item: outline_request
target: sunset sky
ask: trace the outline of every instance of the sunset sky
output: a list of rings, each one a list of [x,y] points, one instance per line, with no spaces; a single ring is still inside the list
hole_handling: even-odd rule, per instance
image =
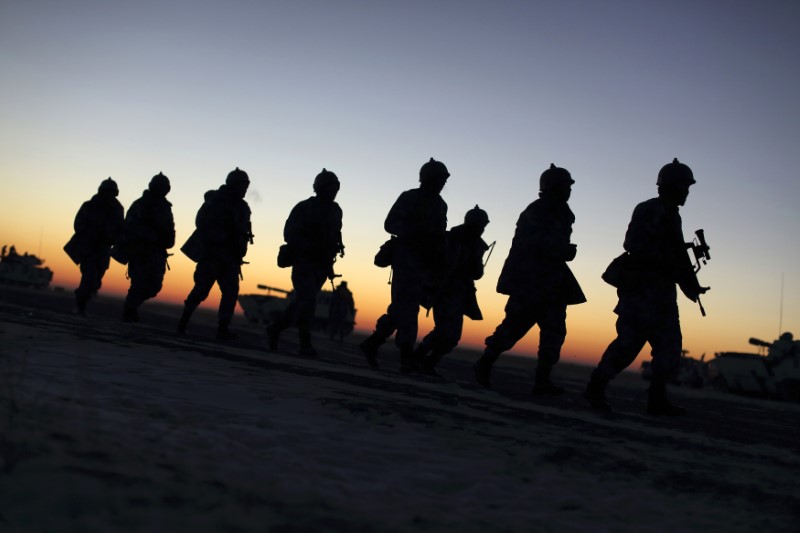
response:
[[[74,215],[106,176],[115,178],[126,210],[159,170],[170,178],[178,241],[160,300],[181,302],[190,289],[193,264],[176,249],[189,237],[205,191],[217,188],[236,165],[248,172],[255,243],[246,259],[242,292],[255,292],[258,283],[290,289],[289,271],[276,266],[284,221],[294,204],[312,194],[312,178],[324,167],[337,173],[343,185],[337,199],[343,209],[346,257],[335,265],[356,294],[358,329],[370,330],[389,302],[388,270],[373,266],[372,257],[386,237],[382,221],[398,194],[417,185],[419,167],[431,156],[446,163],[452,175],[442,195],[449,205],[449,226],[460,224],[466,211],[477,203],[490,214],[485,240],[498,242],[477,292],[486,320],[466,323],[464,342],[478,347],[502,319],[505,298],[494,290],[520,212],[537,197],[539,174],[552,163],[567,168],[576,180],[570,205],[577,218],[572,236],[579,254],[571,265],[590,302],[569,309],[564,359],[594,363],[614,335],[616,293],[599,276],[619,252],[634,205],[655,195],[657,170],[675,157],[692,167],[697,181],[682,212],[685,237],[705,228],[712,259],[700,273],[701,283],[712,287],[703,300],[708,317],[681,296],[684,344],[694,357],[719,351],[752,351],[747,338],[775,339],[781,329],[800,335],[800,91],[800,4],[796,1],[403,1],[137,1],[0,1],[0,242],[42,256],[55,272],[54,285],[73,290],[80,274],[61,249],[71,235]],[[128,284],[123,266],[114,263],[104,279],[103,293],[124,294]],[[539,332],[536,327],[513,351],[535,355]],[[216,289],[206,305],[218,305]]]

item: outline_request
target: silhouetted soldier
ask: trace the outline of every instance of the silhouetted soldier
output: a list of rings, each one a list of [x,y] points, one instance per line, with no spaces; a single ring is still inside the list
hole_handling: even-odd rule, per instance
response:
[[[145,300],[155,297],[161,290],[167,265],[168,249],[175,245],[175,230],[171,204],[166,198],[171,188],[169,180],[162,172],[153,177],[141,197],[133,202],[126,214],[119,245],[123,246],[128,259],[128,273],[131,283],[123,308],[123,320],[129,322],[138,322],[138,308]]]
[[[568,205],[573,180],[568,170],[552,165],[541,174],[539,198],[529,205],[519,217],[511,248],[498,281],[497,292],[509,296],[505,309],[505,319],[487,339],[484,354],[473,366],[476,379],[484,387],[491,387],[491,367],[502,353],[510,349],[537,323],[540,329],[538,357],[533,393],[553,395],[562,393],[564,389],[551,381],[551,371],[560,358],[560,351],[566,336],[566,306],[585,302],[586,298],[567,264],[576,256],[577,247],[570,240],[575,217]]]
[[[351,329],[347,321],[348,316],[352,316],[354,309],[354,301],[352,293],[349,289],[345,280],[338,284],[336,288],[332,293],[330,303],[328,327],[330,334],[330,338],[333,339],[338,336],[340,342],[344,337]]]
[[[384,230],[395,237],[392,262],[393,278],[391,289],[391,302],[386,314],[378,319],[374,333],[360,344],[370,366],[378,369],[377,358],[378,349],[396,330],[395,343],[401,354],[401,372],[412,372],[419,369],[419,364],[413,351],[418,329],[419,306],[425,304],[429,307],[438,284],[441,280],[446,268],[446,245],[447,205],[440,195],[450,174],[444,164],[432,158],[421,167],[419,177],[420,187],[402,192],[391,208],[384,223]]]
[[[88,301],[101,287],[103,277],[110,264],[110,250],[120,233],[123,222],[124,208],[117,199],[119,192],[116,182],[109,178],[101,182],[97,194],[81,205],[74,221],[74,235],[64,248],[73,261],[80,265],[81,281],[75,292],[78,314],[85,315]]]
[[[593,407],[604,410],[612,410],[605,397],[607,383],[633,362],[646,343],[650,343],[652,350],[652,374],[648,395],[647,412],[654,415],[683,415],[686,410],[669,403],[666,394],[666,383],[679,368],[682,350],[682,339],[677,302],[676,282],[690,300],[694,301],[709,289],[699,285],[691,263],[683,236],[679,207],[685,204],[690,186],[696,182],[690,167],[675,160],[660,169],[657,180],[658,197],[640,203],[635,208],[625,236],[624,247],[626,253],[623,271],[618,275],[623,282],[617,283],[618,303],[614,310],[618,316],[616,324],[617,337],[606,349],[588,384],[585,395]]]
[[[251,212],[244,198],[250,183],[247,173],[237,168],[228,174],[225,184],[215,191],[208,191],[205,195],[205,200],[196,217],[196,229],[181,249],[191,259],[197,263],[194,275],[194,287],[187,297],[182,315],[177,328],[180,334],[184,334],[192,313],[208,295],[215,282],[220,287],[221,295],[218,313],[218,328],[216,336],[217,340],[229,340],[237,338],[229,329],[237,301],[242,261],[252,240],[250,217]]]
[[[463,317],[466,316],[473,320],[483,320],[482,314],[477,302],[475,282],[483,276],[484,271],[483,256],[488,246],[481,237],[489,221],[488,214],[477,206],[466,213],[463,224],[451,228],[446,235],[448,267],[444,277],[433,299],[433,312],[435,327],[420,343],[415,351],[417,359],[421,362],[422,373],[436,377],[442,377],[434,370],[440,360],[458,345],[463,331]]]
[[[278,319],[267,327],[269,350],[277,350],[281,331],[296,323],[299,339],[299,354],[313,356],[316,352],[311,343],[311,326],[315,314],[317,297],[326,279],[334,279],[333,265],[337,254],[344,257],[344,246],[342,242],[342,210],[334,200],[340,188],[339,180],[334,173],[323,169],[315,178],[313,188],[315,195],[298,203],[291,211],[284,228],[284,239],[292,257],[292,272],[291,277],[294,290],[294,298]]]

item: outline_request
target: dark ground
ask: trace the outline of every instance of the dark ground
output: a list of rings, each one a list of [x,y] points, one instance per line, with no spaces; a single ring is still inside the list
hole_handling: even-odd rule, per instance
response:
[[[263,328],[237,317],[233,326],[241,338],[225,344],[214,341],[215,313],[199,309],[185,338],[174,333],[180,307],[150,302],[142,306],[140,324],[121,324],[121,301],[102,297],[90,302],[88,319],[74,315],[72,294],[0,287],[0,364],[13,375],[26,341],[18,332],[31,331],[94,346],[82,356],[98,370],[86,379],[105,394],[90,400],[92,409],[111,420],[152,415],[161,424],[164,410],[180,419],[198,417],[204,401],[180,399],[167,391],[213,375],[221,376],[220,390],[234,403],[224,415],[232,419],[256,407],[232,401],[241,389],[254,388],[271,405],[283,405],[315,386],[314,410],[295,415],[315,424],[342,423],[336,438],[350,451],[373,441],[409,461],[417,461],[399,441],[381,442],[387,423],[435,448],[434,462],[463,461],[442,474],[460,488],[476,481],[472,471],[487,473],[475,483],[491,489],[473,505],[468,493],[443,488],[428,494],[406,478],[408,471],[380,456],[368,468],[327,442],[309,450],[303,462],[320,461],[308,481],[321,486],[331,480],[327,465],[340,463],[347,473],[336,490],[355,494],[343,500],[321,488],[307,497],[322,509],[305,517],[292,489],[251,490],[242,469],[251,468],[256,478],[287,474],[279,465],[246,459],[274,445],[275,434],[291,440],[299,431],[292,423],[259,412],[258,419],[273,425],[249,437],[261,444],[241,449],[242,459],[231,458],[211,484],[230,486],[229,492],[197,488],[198,466],[233,434],[250,430],[248,421],[225,431],[205,428],[210,444],[194,458],[174,453],[163,443],[147,453],[171,457],[160,461],[177,476],[159,505],[160,522],[184,528],[188,504],[172,505],[176,493],[199,491],[197,497],[215,501],[208,515],[227,527],[204,526],[206,530],[263,530],[254,524],[284,524],[274,530],[292,531],[397,530],[553,531],[570,530],[627,531],[648,530],[795,531],[800,513],[800,406],[729,395],[715,391],[672,388],[674,400],[689,410],[688,416],[671,420],[644,415],[646,382],[633,372],[621,375],[608,391],[615,414],[592,412],[580,396],[592,368],[562,363],[554,376],[568,391],[558,398],[535,398],[529,395],[535,360],[504,355],[495,367],[493,391],[486,392],[474,383],[470,366],[479,354],[461,349],[440,364],[446,383],[398,374],[398,353],[391,343],[382,347],[379,372],[369,370],[356,346],[361,336],[354,334],[339,343],[318,334],[314,342],[320,354],[315,360],[291,355],[297,349],[295,330],[285,332],[279,355],[268,352]],[[119,436],[92,440],[87,452],[69,419],[47,432],[34,417],[12,432],[16,392],[6,385],[0,393],[0,415],[8,420],[0,435],[0,529],[19,523],[72,524],[67,530],[105,529],[130,515],[147,525],[136,488],[158,493],[153,476],[136,482],[99,464],[145,465]],[[66,468],[60,462],[47,463],[45,452],[69,451],[70,473],[78,483],[100,479],[106,490],[122,494],[136,505],[69,511],[66,521],[40,519],[35,498],[4,491],[24,485],[22,476],[39,475],[48,480]],[[540,504],[551,494],[588,492],[596,507],[583,496],[554,510],[545,527],[535,527],[536,501],[509,502],[509,495],[529,491],[532,478],[555,468],[561,478],[557,487],[538,486]],[[651,510],[607,509],[607,501],[615,492],[622,501],[656,497]],[[387,498],[371,499],[387,467],[397,481]],[[57,380],[64,377],[44,354],[41,365],[24,371]],[[110,362],[95,353],[105,345],[130,352],[131,361]],[[43,485],[40,492],[27,487],[36,498],[63,500],[66,496]],[[217,510],[226,505],[252,513],[254,504],[261,514],[244,518]],[[425,514],[406,513],[403,507],[424,508],[432,497],[440,503]],[[153,393],[139,410],[132,399],[152,385]],[[210,419],[195,418],[197,427],[224,424]],[[30,338],[29,343],[47,351],[46,339]],[[175,354],[175,363],[165,359],[154,360],[152,354]],[[376,479],[356,482],[372,468]],[[489,472],[483,462],[502,465]],[[279,453],[288,453],[298,445],[288,444]],[[17,511],[7,508],[13,494]],[[276,387],[290,383],[282,394]]]

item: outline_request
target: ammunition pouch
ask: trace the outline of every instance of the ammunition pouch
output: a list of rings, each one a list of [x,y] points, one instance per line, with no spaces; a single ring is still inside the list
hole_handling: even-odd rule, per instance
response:
[[[374,264],[379,267],[383,268],[391,266],[393,263],[396,245],[396,237],[393,235],[383,244],[380,247],[374,258]]]
[[[294,264],[295,256],[294,251],[291,246],[287,242],[279,247],[277,259],[277,265],[281,268],[286,268],[291,266]]]
[[[619,289],[628,285],[631,280],[631,272],[630,257],[627,252],[624,252],[620,255],[613,259],[601,276],[604,281],[610,285]]]

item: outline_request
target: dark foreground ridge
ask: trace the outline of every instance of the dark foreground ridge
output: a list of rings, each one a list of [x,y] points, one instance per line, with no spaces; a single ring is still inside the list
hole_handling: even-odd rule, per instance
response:
[[[591,411],[580,396],[590,368],[559,365],[559,379],[568,389],[562,397],[542,399],[530,396],[533,361],[503,359],[494,372],[495,391],[485,391],[473,383],[470,365],[477,354],[457,352],[440,364],[445,383],[400,374],[398,359],[387,345],[381,372],[366,368],[354,337],[342,343],[316,338],[318,358],[298,357],[289,341],[284,352],[268,353],[264,331],[242,321],[233,325],[241,335],[235,343],[216,343],[214,314],[198,318],[186,337],[174,335],[175,308],[144,307],[139,325],[118,322],[119,300],[98,298],[94,318],[72,315],[72,295],[4,288],[0,290],[0,329],[2,341],[0,415],[0,522],[13,530],[101,526],[105,531],[197,527],[201,530],[262,530],[273,526],[296,530],[530,530],[633,529],[652,526],[654,517],[666,528],[691,528],[792,530],[800,510],[799,407],[790,404],[740,398],[711,391],[675,391],[690,416],[675,420],[649,417],[641,412],[645,385],[633,374],[619,377],[611,394],[617,411],[611,416]],[[50,502],[53,514],[40,512]]]

